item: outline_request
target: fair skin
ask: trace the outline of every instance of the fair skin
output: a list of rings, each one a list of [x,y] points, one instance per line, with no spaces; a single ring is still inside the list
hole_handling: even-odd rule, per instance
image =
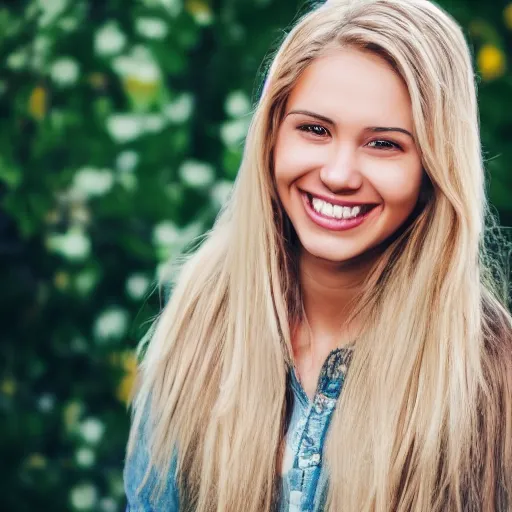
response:
[[[296,368],[307,395],[313,398],[322,364],[331,351],[354,340],[358,325],[346,325],[345,321],[350,311],[350,302],[360,292],[362,282],[378,257],[380,248],[407,219],[417,203],[423,173],[420,154],[414,140],[412,109],[407,88],[401,79],[380,56],[352,48],[334,49],[313,62],[300,77],[288,98],[284,118],[278,130],[275,152],[274,169],[278,196],[300,240],[300,274],[307,322],[295,330],[292,341]]]

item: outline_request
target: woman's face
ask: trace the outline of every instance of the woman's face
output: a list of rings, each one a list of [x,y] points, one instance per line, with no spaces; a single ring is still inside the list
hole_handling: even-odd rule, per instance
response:
[[[406,86],[401,79],[383,59],[373,54],[354,49],[340,49],[314,61],[301,76],[291,93],[286,106],[285,116],[279,128],[274,153],[274,167],[278,195],[304,249],[313,256],[335,262],[346,261],[361,255],[385,240],[402,225],[414,208],[418,198],[422,174],[421,159],[413,138],[413,122],[410,100]]]

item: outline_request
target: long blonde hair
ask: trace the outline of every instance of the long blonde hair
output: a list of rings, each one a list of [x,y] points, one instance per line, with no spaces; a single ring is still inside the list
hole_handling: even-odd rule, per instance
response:
[[[287,97],[303,70],[328,48],[350,46],[382,55],[403,79],[410,94],[417,145],[421,153],[426,179],[415,216],[388,245],[366,281],[354,315],[364,313],[365,325],[357,340],[351,367],[331,423],[325,448],[325,459],[330,481],[326,509],[333,512],[390,511],[506,511],[512,503],[512,320],[489,263],[484,237],[485,221],[494,222],[486,198],[474,79],[470,54],[461,30],[448,14],[427,0],[331,0],[301,18],[285,38],[270,67],[265,91],[255,110],[233,194],[202,244],[185,262],[173,287],[171,298],[148,334],[150,340],[140,367],[140,380],[134,402],[128,457],[144,420],[148,422],[151,465],[164,485],[173,451],[177,446],[180,501],[184,510],[250,512],[270,511],[275,504],[279,475],[278,461],[285,428],[287,370],[293,361],[289,328],[301,319],[301,295],[293,233],[280,205],[273,182],[273,147]]]

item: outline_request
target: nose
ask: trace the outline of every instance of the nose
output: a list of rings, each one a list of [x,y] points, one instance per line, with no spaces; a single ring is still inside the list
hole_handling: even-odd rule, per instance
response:
[[[322,167],[320,173],[320,178],[324,185],[333,193],[339,193],[343,192],[348,193],[356,191],[362,186],[363,178],[358,166],[358,160],[355,147],[346,141],[333,149],[324,165]]]

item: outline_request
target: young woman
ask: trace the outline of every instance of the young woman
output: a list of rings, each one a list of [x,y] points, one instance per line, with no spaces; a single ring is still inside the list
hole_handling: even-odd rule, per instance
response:
[[[486,198],[471,57],[460,27],[442,10],[426,0],[338,0],[325,3],[302,18],[286,38],[273,61],[247,137],[242,165],[230,200],[200,248],[188,259],[156,324],[142,362],[125,468],[125,485],[130,510],[222,512],[302,511],[361,512],[511,511],[512,507],[512,320],[496,284],[484,243],[485,220],[493,222]]]

